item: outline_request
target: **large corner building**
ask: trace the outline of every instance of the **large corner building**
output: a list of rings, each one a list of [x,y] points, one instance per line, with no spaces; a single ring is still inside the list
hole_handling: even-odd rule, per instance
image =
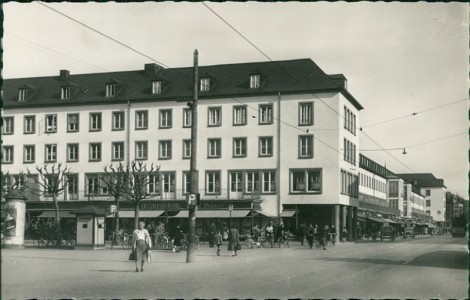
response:
[[[304,223],[336,225],[337,230],[345,226],[351,235],[356,230],[359,192],[359,162],[358,145],[359,111],[364,107],[347,91],[347,79],[341,74],[327,75],[310,58],[297,60],[205,66],[199,66],[199,82],[197,158],[201,204],[198,210],[198,231],[204,230],[208,222],[224,220],[231,217],[243,230],[268,218],[277,218],[292,228]],[[101,178],[104,166],[111,163],[138,161],[160,165],[161,177],[153,179],[147,188],[153,197],[141,203],[141,218],[165,218],[171,222],[183,223],[188,214],[185,199],[189,184],[191,110],[185,102],[193,97],[193,68],[164,68],[155,64],[147,64],[142,70],[91,74],[73,74],[63,69],[55,76],[4,80],[2,170],[11,176],[3,178],[5,188],[27,167],[34,172],[36,166],[61,162],[72,168],[72,173],[68,177],[68,189],[61,197],[60,205],[64,218],[90,201],[106,209],[113,200]],[[53,207],[49,198],[41,198],[31,195],[26,203],[29,217],[50,213]],[[133,217],[132,208],[123,201],[121,217]],[[228,204],[234,205],[229,217]]]

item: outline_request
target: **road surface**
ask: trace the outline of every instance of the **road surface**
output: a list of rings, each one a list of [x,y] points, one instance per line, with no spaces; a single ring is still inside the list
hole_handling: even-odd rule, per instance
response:
[[[468,250],[466,238],[453,238],[449,236],[440,236],[401,240],[393,242],[369,242],[340,244],[327,250],[317,249],[312,250],[294,243],[288,248],[278,248],[242,249],[238,256],[232,257],[223,244],[222,256],[216,256],[214,249],[206,245],[198,247],[194,263],[186,264],[186,253],[173,253],[169,251],[153,251],[153,261],[145,265],[145,271],[136,273],[134,263],[127,261],[129,250],[101,250],[91,251],[41,249],[27,248],[23,250],[2,249],[1,299],[54,298],[99,299],[124,298],[254,298],[258,299],[273,298],[283,299],[288,298],[344,298],[413,298],[418,299],[441,298],[468,298]]]

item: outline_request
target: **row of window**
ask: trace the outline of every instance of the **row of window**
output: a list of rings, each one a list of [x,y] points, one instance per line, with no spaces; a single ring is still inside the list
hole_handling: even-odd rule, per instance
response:
[[[210,170],[205,172],[205,194],[221,194],[221,192],[227,190],[231,193],[251,194],[255,193],[266,194],[275,194],[277,190],[276,170],[264,169],[262,170],[238,170],[228,171],[228,187],[224,189],[221,183],[221,170]],[[162,195],[162,193],[174,193],[183,195],[189,192],[190,184],[190,175],[189,171],[183,171],[181,188],[177,189],[176,174],[175,170],[167,172],[162,172],[157,176],[142,176],[141,178],[145,191],[152,195],[157,196]],[[290,193],[321,193],[322,189],[321,174],[321,169],[292,169],[290,172]],[[105,173],[85,173],[85,195],[104,196],[109,195],[108,181]],[[77,200],[79,196],[79,174],[70,174],[66,176],[67,186],[65,198],[71,200]],[[14,180],[21,185],[26,179],[11,175],[13,176],[4,176],[2,186],[5,188],[11,186]],[[45,185],[47,186],[53,183],[57,178],[49,176]],[[32,185],[30,180],[27,187],[34,189],[38,187]]]
[[[341,194],[342,194],[357,198],[359,194],[358,177],[359,176],[355,175],[343,170],[341,170]]]
[[[117,95],[119,90],[120,84],[116,82],[105,83],[105,97],[113,97]],[[211,81],[211,77],[205,77],[199,79],[199,91],[204,92],[208,92],[214,84],[214,80]],[[151,94],[161,94],[163,91],[163,82],[160,80],[152,80],[151,83]],[[261,77],[259,74],[250,75],[250,89],[259,89],[261,86]],[[62,100],[71,99],[71,88],[70,84],[66,84],[60,88],[60,97]],[[18,91],[18,101],[23,102],[28,100],[28,88],[20,88]]]
[[[354,165],[356,165],[356,145],[346,139],[344,139],[343,148],[343,159],[348,162],[349,162]]]
[[[356,115],[345,106],[344,107],[344,128],[351,132],[351,133],[355,135],[356,133]]]
[[[299,103],[299,125],[313,125],[313,102]],[[273,104],[261,104],[259,107],[259,124],[273,124]],[[222,126],[222,107],[208,107],[208,127]],[[159,129],[167,129],[173,127],[173,113],[172,109],[159,109]],[[148,110],[137,110],[135,113],[135,130],[144,130],[149,128],[149,114]],[[247,125],[247,106],[233,106],[233,125]],[[125,111],[112,112],[112,122],[111,126],[112,130],[125,130]],[[102,131],[102,112],[91,112],[89,115],[89,131]],[[58,128],[57,114],[46,114],[44,121],[44,129],[46,133],[53,133],[57,132]],[[80,115],[77,113],[69,113],[67,116],[67,132],[78,132],[80,127]],[[34,134],[36,131],[36,116],[24,116],[24,134]],[[3,125],[3,134],[14,134],[14,117],[5,117]],[[183,128],[189,128],[192,124],[192,111],[188,108],[183,108]]]
[[[360,185],[384,193],[386,192],[386,183],[378,180],[365,174],[360,173]]]
[[[299,135],[298,158],[302,159],[313,158],[313,135]],[[232,153],[234,158],[240,158],[247,157],[248,147],[246,137],[235,137],[232,141]],[[259,137],[258,142],[258,157],[269,157],[273,156],[273,137],[270,136],[266,137]],[[207,141],[207,158],[222,158],[222,138],[209,138]],[[172,159],[173,155],[173,144],[172,140],[160,140],[158,143],[158,158],[162,160]],[[121,161],[125,159],[125,143],[120,141],[111,143],[111,159],[114,161]],[[149,152],[149,145],[148,141],[135,141],[135,160],[147,160]],[[66,143],[66,162],[79,162],[79,143]],[[89,161],[101,161],[102,157],[102,143],[98,142],[91,142],[88,147],[89,155]],[[23,163],[34,163],[36,160],[36,145],[23,145]],[[58,148],[57,144],[46,144],[44,161],[48,163],[57,161]],[[14,145],[6,145],[2,147],[2,163],[9,164],[14,163]],[[183,142],[182,159],[187,159],[191,157],[191,140],[185,139]]]

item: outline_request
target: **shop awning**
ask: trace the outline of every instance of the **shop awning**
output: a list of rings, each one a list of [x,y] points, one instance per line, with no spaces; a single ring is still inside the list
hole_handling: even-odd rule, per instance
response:
[[[257,216],[262,216],[270,218],[277,218],[277,215],[272,215],[268,213],[261,211],[254,211],[259,215]]]
[[[164,211],[156,210],[158,211],[139,211],[139,218],[155,218],[160,216],[160,215],[164,213]],[[134,218],[135,216],[135,212],[133,211],[119,211],[119,218]],[[112,218],[113,216],[114,215],[110,214],[106,216]]]
[[[283,210],[280,216],[283,217],[293,217],[295,215],[296,211],[297,210]]]
[[[357,218],[357,221],[364,222],[365,222],[367,221],[363,218]]]
[[[382,223],[386,223],[389,221],[384,220],[386,219],[373,217],[368,217],[369,220],[376,222]]]
[[[393,220],[386,218],[384,218],[385,221],[392,224],[397,224],[397,222]]]
[[[55,211],[44,211],[37,217],[40,218],[55,218],[56,216],[56,215]],[[76,218],[76,214],[72,214],[71,215],[72,211],[59,211],[59,218]]]
[[[227,210],[200,210],[202,211],[197,211],[196,216],[198,218],[230,218],[230,212]],[[233,218],[241,218],[245,217],[249,214],[250,210],[236,210],[232,211],[231,216]]]
[[[231,218],[242,218],[247,216],[250,212],[250,210],[233,210],[230,217],[230,212],[227,210],[198,210],[196,213],[196,218]],[[172,217],[175,218],[188,218],[189,216],[189,211],[185,210],[181,210],[179,213]]]

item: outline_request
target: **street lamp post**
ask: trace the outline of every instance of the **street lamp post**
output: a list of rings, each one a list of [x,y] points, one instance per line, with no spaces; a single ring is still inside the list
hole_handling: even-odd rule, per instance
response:
[[[228,209],[230,214],[229,217],[229,228],[233,228],[231,226],[231,216],[233,209],[233,204],[228,204]]]

